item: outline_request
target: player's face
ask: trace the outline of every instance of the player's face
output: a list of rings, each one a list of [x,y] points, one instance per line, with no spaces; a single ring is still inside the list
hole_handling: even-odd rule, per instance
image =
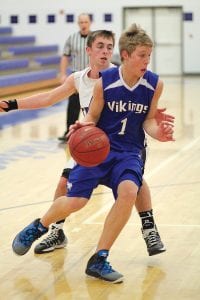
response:
[[[135,73],[133,74],[139,77],[143,76],[144,74],[147,70],[148,64],[149,64],[152,51],[152,47],[142,46],[137,46],[135,50],[134,50],[129,57],[128,54],[125,60],[126,65]]]
[[[113,53],[113,43],[112,39],[102,38],[104,37],[98,37],[93,43],[91,48],[88,49],[89,52],[88,53],[90,57],[90,63],[98,66],[101,68],[108,68],[109,64],[110,64]]]

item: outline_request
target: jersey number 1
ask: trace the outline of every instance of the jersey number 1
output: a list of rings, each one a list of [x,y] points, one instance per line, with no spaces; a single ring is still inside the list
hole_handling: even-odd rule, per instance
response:
[[[117,134],[122,135],[124,135],[127,122],[127,118],[126,118],[121,121],[122,125],[121,131]]]

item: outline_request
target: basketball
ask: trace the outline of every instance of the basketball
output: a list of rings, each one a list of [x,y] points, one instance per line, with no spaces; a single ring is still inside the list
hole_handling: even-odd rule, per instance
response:
[[[108,138],[104,131],[97,127],[93,126],[85,126],[76,130],[70,137],[68,142],[69,148],[70,153],[74,160],[79,164],[86,167],[91,167],[96,166],[101,163],[105,160],[110,151],[110,143]]]

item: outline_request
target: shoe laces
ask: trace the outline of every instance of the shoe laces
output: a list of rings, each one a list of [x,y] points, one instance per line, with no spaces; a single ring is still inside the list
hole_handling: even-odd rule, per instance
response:
[[[29,228],[24,232],[21,234],[20,239],[25,246],[29,246],[44,233],[40,231],[37,227],[32,227],[34,228]]]
[[[147,242],[149,247],[153,246],[154,245],[158,242],[159,237],[158,233],[154,230],[151,230],[146,237]]]
[[[52,230],[48,236],[40,243],[43,244],[44,244],[48,246],[52,246],[56,244],[57,244],[57,240],[59,239],[59,231],[60,229],[54,226],[52,226]]]
[[[113,270],[111,265],[110,264],[104,257],[99,257],[97,263],[95,264],[95,268],[96,268],[100,271],[101,271],[102,274],[106,274],[114,272],[114,270]]]

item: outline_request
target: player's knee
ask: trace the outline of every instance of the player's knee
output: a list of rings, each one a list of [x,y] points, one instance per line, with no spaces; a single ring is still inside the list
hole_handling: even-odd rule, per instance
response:
[[[84,207],[87,203],[88,202],[84,199],[80,198],[71,198],[69,202],[68,201],[69,208],[70,206],[70,211],[73,212],[77,211]]]
[[[134,204],[136,200],[137,194],[135,190],[133,189],[128,189],[124,190],[120,193],[119,198],[121,202],[125,202],[122,204],[124,205],[132,207]]]
[[[62,173],[61,178],[66,178],[66,181],[69,177],[69,173],[70,175],[71,168],[67,168],[63,169]]]
[[[137,195],[136,191],[132,190],[128,190],[130,191],[126,191],[125,195],[124,195],[126,203],[128,202],[130,205],[134,205],[135,201],[136,201]]]

